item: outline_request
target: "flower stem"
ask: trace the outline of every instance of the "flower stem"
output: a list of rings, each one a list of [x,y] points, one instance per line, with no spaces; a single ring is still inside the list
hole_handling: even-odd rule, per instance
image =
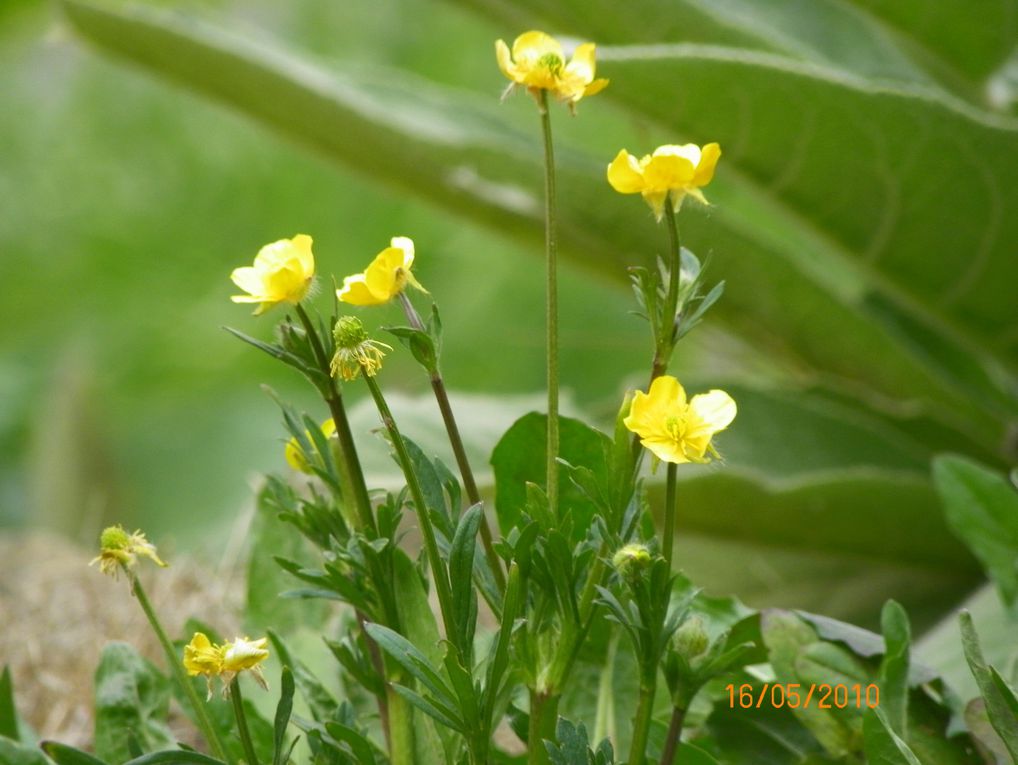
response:
[[[239,736],[249,765],[258,765],[258,759],[254,749],[243,706],[243,700],[240,689],[239,676],[235,676],[231,682],[229,693],[237,723]]]
[[[127,571],[132,590],[148,620],[165,654],[173,676],[184,692],[195,714],[196,719],[209,745],[213,755],[222,759],[233,765],[233,760],[208,715],[205,705],[199,697],[190,680],[184,672],[180,658],[160,622],[137,576],[133,572]]]
[[[541,89],[539,102],[544,146],[545,174],[545,230],[547,295],[546,299],[547,319],[547,377],[548,399],[547,450],[547,494],[550,510],[555,518],[558,513],[558,477],[559,425],[558,421],[559,405],[558,311],[557,278],[557,225],[554,154],[547,91]]]
[[[677,749],[681,738],[681,734],[687,710],[678,706],[674,706],[660,762],[660,765],[673,765]]]
[[[449,399],[444,380],[436,362],[434,369],[429,370],[430,381],[463,482],[468,499],[471,505],[481,504],[482,500],[476,482]],[[480,534],[485,555],[500,594],[504,594],[505,586],[505,577],[501,560],[494,549],[492,532],[486,515],[482,515]],[[408,321],[414,329],[425,331],[424,324],[409,298],[401,291],[399,297]]]
[[[339,389],[331,373],[330,363],[314,325],[302,305],[298,303],[294,308],[307,334],[320,369],[328,381],[325,391],[325,398],[335,425],[344,467],[345,481],[362,524],[365,529],[376,532],[376,528],[370,500],[352,434]]]
[[[666,488],[665,508],[663,538],[663,555],[668,565],[668,570],[672,570],[674,534],[677,509],[677,497],[676,484],[677,464],[669,462],[667,467]]]
[[[369,376],[362,365],[362,376],[368,386],[384,425],[388,432],[407,483],[411,498],[414,503],[425,544],[425,548],[434,579],[447,640],[465,657],[469,653],[464,646],[459,645],[459,637],[453,619],[451,588],[446,569],[441,557],[435,532],[424,495],[405,443],[381,391],[373,377]]]
[[[634,725],[629,756],[627,761],[628,765],[644,765],[653,708],[654,687],[641,686],[639,700]]]

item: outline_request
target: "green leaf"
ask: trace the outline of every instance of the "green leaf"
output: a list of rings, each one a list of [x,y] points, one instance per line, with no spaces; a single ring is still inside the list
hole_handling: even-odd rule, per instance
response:
[[[904,741],[895,733],[881,708],[868,709],[865,715],[863,728],[864,732],[865,749],[868,765],[923,765]]]
[[[0,765],[49,765],[49,761],[38,747],[25,744],[5,736],[0,735]]]
[[[530,413],[519,419],[501,438],[492,453],[491,462],[495,472],[496,508],[500,527],[504,535],[520,522],[522,511],[526,504],[526,483],[544,486],[546,479],[546,414]],[[606,458],[611,442],[604,434],[575,419],[560,417],[560,459],[576,467],[586,467],[598,475],[607,471]],[[560,513],[573,516],[572,538],[575,542],[582,538],[597,510],[596,506],[569,481],[567,468],[559,465],[560,494]]]
[[[1018,762],[1018,721],[1007,698],[1003,695],[994,681],[989,668],[985,662],[971,615],[964,610],[959,617],[963,647],[967,661],[984,699],[989,720],[1003,741],[1015,762]]]
[[[95,675],[95,753],[98,758],[116,764],[133,759],[128,740],[132,735],[145,752],[173,746],[175,739],[166,724],[171,691],[169,681],[151,664],[126,643],[112,642],[104,646]]]
[[[956,534],[965,542],[980,561],[997,586],[1003,601],[1012,608],[1018,598],[1018,493],[1004,476],[970,459],[953,455],[944,455],[936,458],[933,464],[934,480],[943,505],[947,521]]]
[[[192,750],[177,749],[154,752],[131,760],[124,765],[222,765],[221,761]]]
[[[907,612],[896,602],[890,599],[884,606],[881,617],[882,629],[886,648],[880,670],[881,706],[884,717],[880,723],[885,722],[892,732],[903,738],[907,738],[910,651],[911,635]]]
[[[106,765],[103,760],[76,748],[52,741],[42,741],[39,747],[58,765]]]
[[[448,708],[450,716],[456,717],[451,710],[456,708],[456,697],[442,678],[438,670],[419,649],[402,636],[388,628],[377,624],[367,623],[365,629],[384,651],[394,659],[426,688],[439,703]]]
[[[13,685],[9,666],[5,665],[0,676],[0,735],[14,742],[20,742],[18,717],[14,699]]]
[[[468,655],[472,648],[477,618],[477,596],[473,583],[474,559],[477,542],[476,538],[483,515],[483,505],[477,504],[468,509],[461,517],[449,549],[448,568],[452,592],[454,621],[460,634],[457,638],[458,644]]]
[[[267,634],[282,665],[290,669],[295,683],[316,721],[323,723],[328,720],[333,719],[339,706],[334,697],[312,671],[293,655],[281,637],[274,630],[268,630]],[[273,730],[273,741],[279,731]]]
[[[285,738],[292,710],[295,687],[293,674],[289,667],[284,666],[281,673],[280,688],[280,697],[278,702],[274,719],[273,754],[273,765],[285,765],[289,749],[286,745]]]

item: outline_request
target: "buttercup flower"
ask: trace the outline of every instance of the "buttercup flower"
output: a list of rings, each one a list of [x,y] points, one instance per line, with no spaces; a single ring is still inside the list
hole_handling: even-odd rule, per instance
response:
[[[312,472],[309,462],[296,437],[293,437],[287,442],[284,453],[287,463],[294,469],[301,472],[310,474]],[[330,418],[321,423],[320,429],[322,433],[327,439],[332,437],[336,432],[336,428],[334,419]],[[310,433],[307,434],[308,439],[312,444]]]
[[[315,272],[315,264],[312,252],[312,237],[300,234],[290,239],[283,239],[262,247],[255,258],[253,266],[237,268],[231,274],[231,280],[248,294],[232,296],[232,301],[239,303],[259,303],[255,315],[263,313],[279,303],[285,302],[293,304],[299,303],[307,294],[312,284]]]
[[[222,645],[214,645],[204,633],[196,632],[190,642],[184,649],[183,666],[190,676],[204,675],[208,683],[208,699],[212,696],[212,677],[222,678],[224,694],[239,671],[249,670],[260,686],[267,689],[267,685],[259,665],[268,657],[267,638],[261,638],[253,641],[248,638],[237,638]]]
[[[99,564],[101,572],[116,577],[121,567],[131,569],[136,565],[139,557],[146,557],[161,567],[167,567],[167,564],[158,557],[156,547],[147,540],[144,534],[139,530],[129,535],[121,525],[105,528],[100,537],[100,554],[91,561],[89,565]]]
[[[676,145],[666,145],[659,147],[651,154],[638,159],[623,149],[607,167],[607,178],[614,190],[624,194],[641,193],[653,210],[659,221],[663,215],[665,199],[670,195],[674,211],[678,211],[686,195],[691,196],[704,204],[708,204],[700,189],[711,181],[721,152],[718,143],[709,143],[702,148],[694,144]]]
[[[359,306],[369,306],[385,304],[401,293],[407,284],[426,292],[410,271],[414,261],[414,243],[409,237],[393,237],[389,247],[380,252],[364,272],[346,277],[342,287],[336,294],[340,301]]]
[[[372,378],[381,367],[386,350],[391,350],[391,346],[371,339],[361,321],[353,316],[343,316],[337,322],[334,329],[334,335],[336,350],[331,365],[332,376],[338,376],[347,381],[355,380],[362,370],[367,375]]]
[[[553,37],[538,31],[529,31],[516,38],[511,51],[503,40],[496,41],[496,54],[499,66],[504,75],[515,85],[525,86],[534,95],[545,89],[572,107],[583,97],[593,95],[604,89],[609,81],[605,79],[595,79],[595,44],[585,43],[578,46],[567,64],[561,44]]]
[[[663,461],[679,464],[690,462],[703,463],[718,455],[711,442],[714,435],[723,430],[734,420],[737,410],[734,400],[724,391],[716,390],[694,396],[687,401],[686,393],[677,379],[671,376],[663,376],[654,379],[648,394],[638,390],[634,396],[629,415],[624,421],[625,426],[640,437],[642,445]]]

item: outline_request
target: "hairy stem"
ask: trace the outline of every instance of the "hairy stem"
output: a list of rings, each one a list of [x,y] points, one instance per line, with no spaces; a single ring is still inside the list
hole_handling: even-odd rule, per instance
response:
[[[444,379],[436,363],[435,368],[429,371],[430,381],[463,482],[470,505],[480,504],[482,500],[476,482],[451,405]],[[480,525],[480,534],[485,555],[500,594],[505,592],[505,576],[501,560],[494,549],[492,532],[485,514]],[[401,292],[399,296],[404,311],[411,326],[420,331],[425,331],[424,325],[418,313],[405,293]]]
[[[557,715],[559,696],[548,692],[529,689],[530,705],[527,742],[528,750],[527,765],[546,765],[549,761],[547,751],[544,745],[545,740],[554,741],[557,722]]]
[[[230,684],[230,696],[238,728],[238,732],[248,765],[259,765],[248,726],[243,706],[243,700],[240,689],[239,676],[235,676]]]
[[[634,725],[629,756],[627,761],[628,765],[644,765],[653,708],[654,687],[641,686],[637,711],[634,721]]]
[[[235,764],[208,715],[207,709],[195,690],[189,677],[185,674],[181,660],[168,637],[136,575],[132,572],[127,571],[132,590],[155,633],[168,661],[172,675],[183,690],[195,714],[196,719],[208,743],[213,755],[225,760],[231,765]]]
[[[669,461],[667,469],[663,540],[663,555],[668,565],[668,570],[672,569],[674,538],[677,509],[676,475],[677,471],[677,464]]]
[[[549,506],[555,518],[558,513],[558,479],[559,425],[558,421],[559,403],[558,307],[557,282],[557,218],[555,198],[555,167],[550,116],[546,89],[541,91],[539,102],[544,148],[545,179],[546,269],[547,293],[546,302],[547,324],[547,370],[548,408],[546,481]]]

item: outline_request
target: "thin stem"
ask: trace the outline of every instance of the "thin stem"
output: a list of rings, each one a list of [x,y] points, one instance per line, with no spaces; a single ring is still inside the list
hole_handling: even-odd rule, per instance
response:
[[[298,303],[295,307],[296,312],[306,331],[320,369],[328,380],[325,398],[334,422],[345,471],[346,485],[353,495],[352,499],[364,528],[372,532],[377,533],[370,500],[356,448],[339,389],[331,373],[331,365],[314,325],[302,305]]]
[[[367,618],[361,610],[356,609],[356,618],[367,647],[372,666],[381,678],[385,680],[385,668],[380,649],[373,639],[368,635],[365,629]],[[390,728],[390,718],[386,692],[376,695],[380,723],[386,740],[387,748],[391,749],[392,739]]]
[[[240,689],[239,676],[235,676],[230,685],[230,694],[232,705],[237,723],[239,736],[249,765],[258,765],[258,759],[254,749],[243,706],[243,700]]]
[[[545,174],[546,264],[547,295],[546,300],[547,324],[547,375],[548,397],[547,454],[547,493],[550,510],[555,518],[558,513],[558,477],[559,429],[558,425],[559,399],[558,314],[557,277],[557,226],[554,154],[547,91],[541,89],[539,102],[544,146]]]
[[[668,569],[672,570],[674,534],[677,510],[677,497],[676,484],[677,464],[669,461],[667,469],[665,506],[663,540],[663,555],[668,565]]]
[[[686,715],[687,710],[678,706],[674,706],[660,762],[660,765],[673,765],[678,746],[681,739],[681,733]]]
[[[653,708],[654,687],[641,687],[638,706],[635,719],[630,751],[628,759],[628,765],[644,765]]]
[[[181,660],[161,624],[137,576],[133,572],[127,571],[132,590],[155,633],[168,661],[172,674],[185,693],[194,711],[196,719],[214,755],[233,765],[233,760],[208,715],[205,705],[199,697],[190,680],[184,672]]]
[[[451,589],[445,566],[440,555],[435,532],[418,478],[405,443],[381,391],[373,377],[369,376],[366,369],[361,368],[362,375],[371,393],[384,425],[388,432],[406,480],[411,497],[414,503],[425,544],[426,552],[435,582],[442,617],[447,639],[464,655],[469,655],[465,647],[458,644],[459,638],[453,618]]]
[[[481,504],[482,500],[476,482],[451,405],[443,377],[436,364],[435,368],[429,371],[430,381],[463,482],[468,499],[471,505]],[[506,582],[501,560],[494,549],[492,532],[486,515],[482,515],[480,530],[482,544],[489,567],[492,572],[500,595],[504,594]],[[418,313],[405,293],[401,292],[399,296],[401,304],[411,326],[419,331],[425,331],[424,325]]]

